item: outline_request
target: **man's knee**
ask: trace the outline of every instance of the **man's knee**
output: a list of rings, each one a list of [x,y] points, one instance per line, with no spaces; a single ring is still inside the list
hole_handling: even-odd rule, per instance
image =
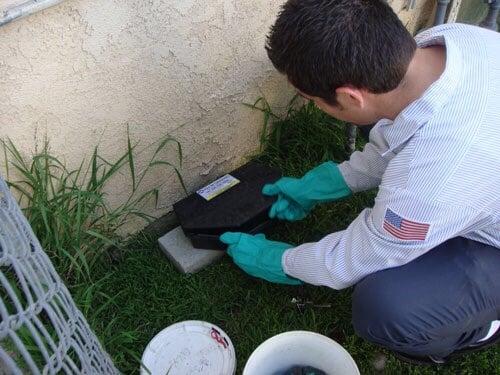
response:
[[[408,342],[409,336],[413,336],[412,311],[412,298],[407,294],[408,290],[396,284],[386,274],[378,272],[367,277],[356,286],[353,296],[352,315],[353,326],[357,334],[361,337],[384,346],[401,345]]]

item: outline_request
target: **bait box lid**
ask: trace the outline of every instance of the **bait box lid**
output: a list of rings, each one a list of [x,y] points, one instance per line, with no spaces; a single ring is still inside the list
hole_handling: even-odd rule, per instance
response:
[[[219,236],[227,231],[235,231],[253,234],[263,232],[271,226],[272,222],[268,216],[268,212],[276,198],[262,195],[262,189],[265,184],[276,182],[281,176],[280,170],[254,162],[250,162],[224,176],[176,203],[173,207],[184,233],[191,241],[195,248],[206,249],[225,249],[225,245],[218,240]]]

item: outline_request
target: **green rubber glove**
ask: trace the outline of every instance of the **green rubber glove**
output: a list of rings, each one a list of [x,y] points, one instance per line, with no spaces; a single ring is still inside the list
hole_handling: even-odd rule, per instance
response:
[[[306,217],[317,203],[337,200],[348,196],[352,194],[343,177],[336,163],[332,162],[325,162],[308,172],[300,179],[284,177],[273,184],[266,184],[262,190],[263,194],[271,196],[277,195],[278,198],[269,211],[270,218],[276,218],[284,220],[293,221],[300,220]]]
[[[235,264],[252,276],[276,283],[294,285],[299,285],[303,283],[299,280],[288,276],[284,273],[281,262],[283,254],[286,250],[294,246],[281,242],[267,240],[264,234],[252,235],[236,232],[227,232],[220,236],[220,241],[228,245],[227,253],[232,257]]]

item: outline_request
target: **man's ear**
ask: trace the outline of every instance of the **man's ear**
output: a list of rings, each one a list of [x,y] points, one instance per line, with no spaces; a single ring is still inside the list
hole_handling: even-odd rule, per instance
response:
[[[342,107],[352,108],[353,107],[361,108],[365,107],[365,98],[363,94],[362,90],[353,87],[347,86],[343,86],[336,89],[336,99]]]

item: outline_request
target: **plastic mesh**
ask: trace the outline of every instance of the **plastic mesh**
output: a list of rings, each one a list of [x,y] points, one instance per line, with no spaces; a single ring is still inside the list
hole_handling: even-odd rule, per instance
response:
[[[0,374],[119,374],[112,362],[72,299],[68,290],[56,272],[48,257],[41,248],[39,242],[1,177],[0,178],[0,317]]]

